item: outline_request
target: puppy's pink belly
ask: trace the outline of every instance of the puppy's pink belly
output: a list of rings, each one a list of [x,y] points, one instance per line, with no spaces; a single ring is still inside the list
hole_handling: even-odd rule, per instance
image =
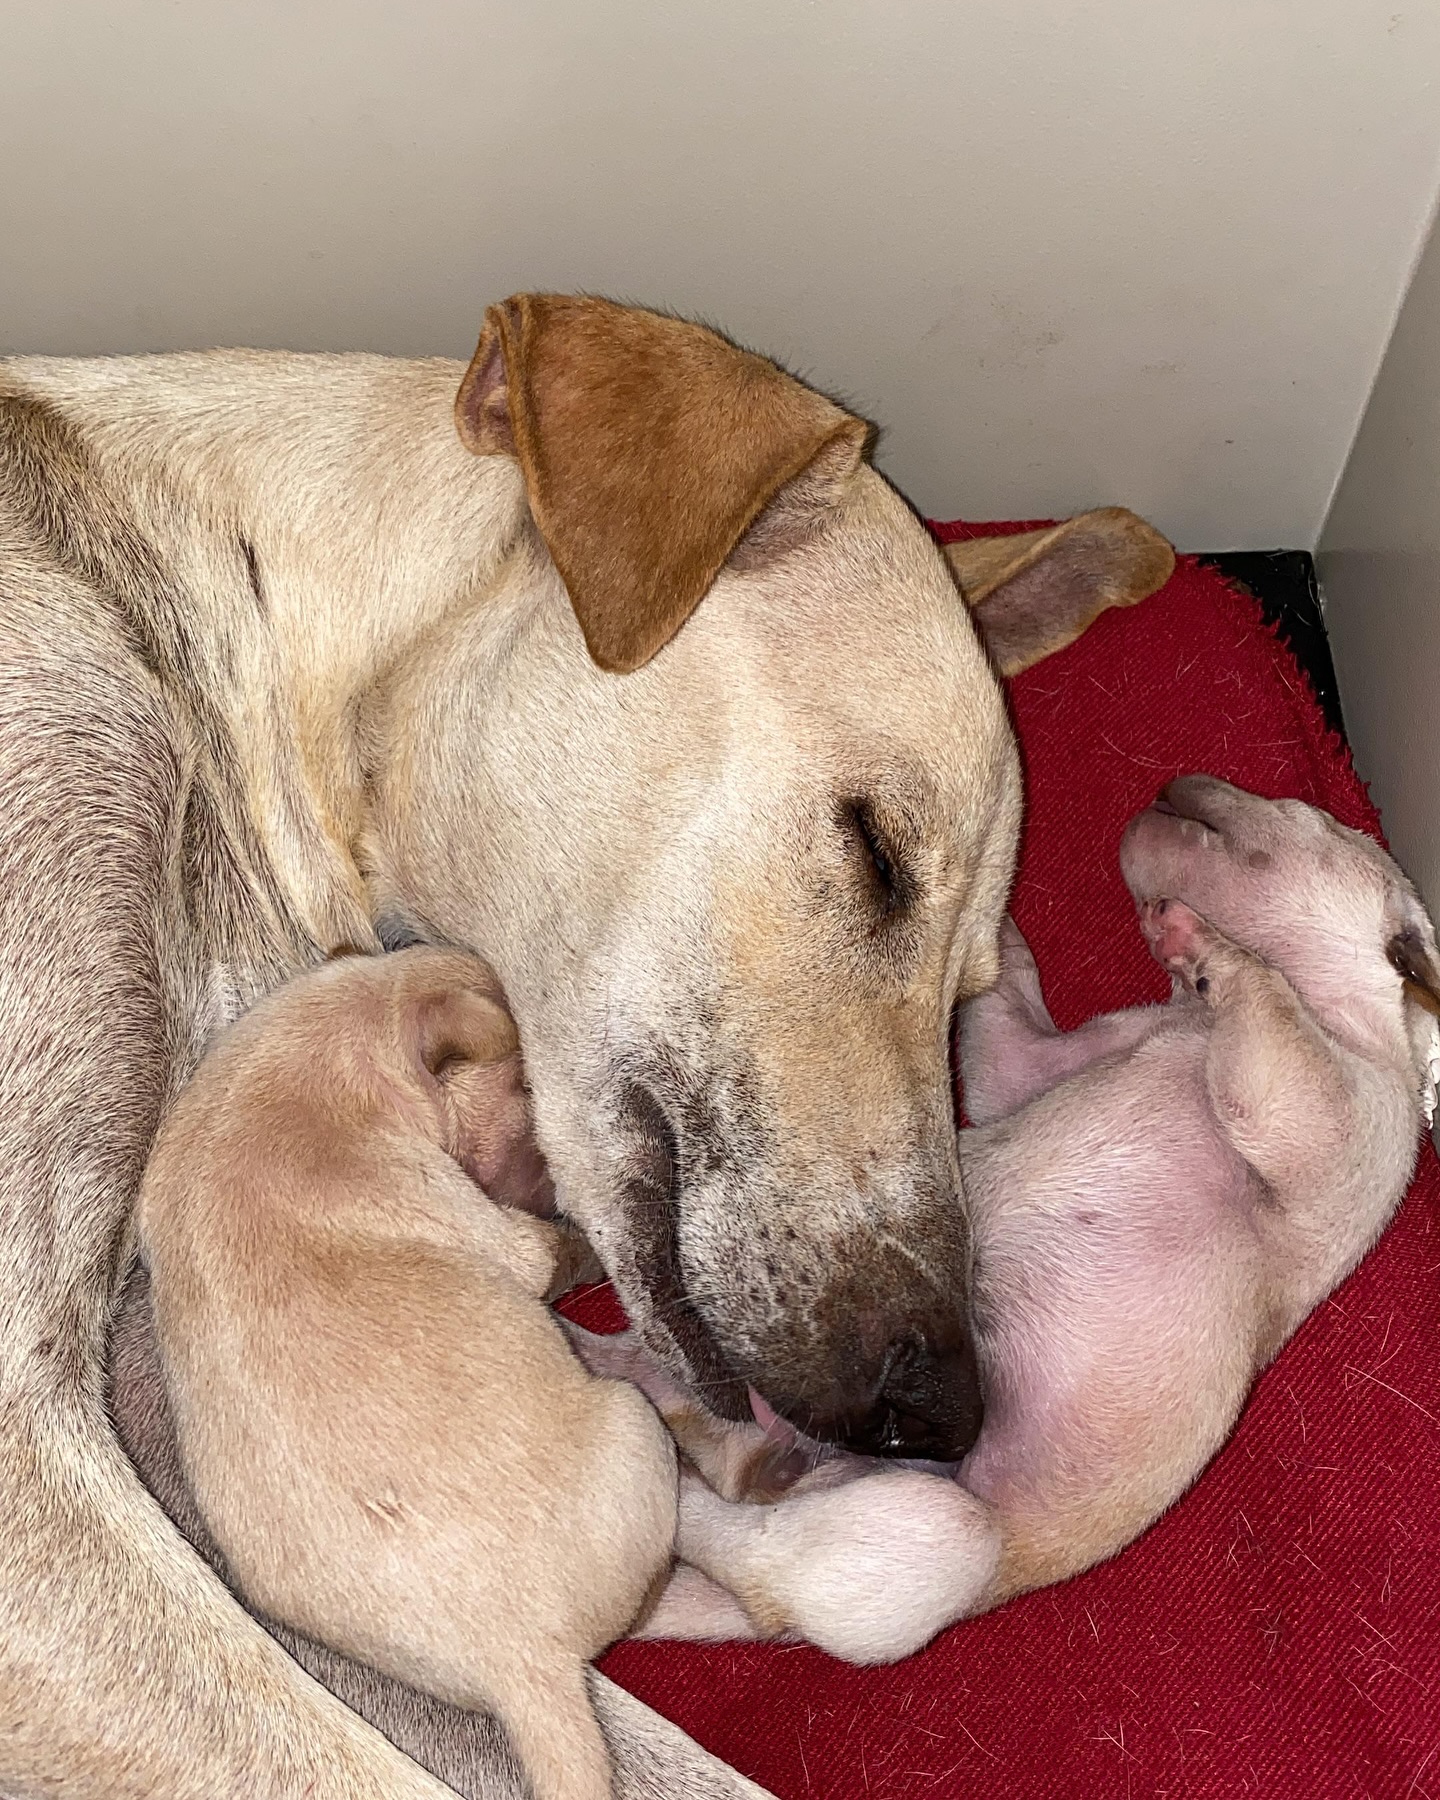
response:
[[[1249,1343],[1248,1304],[1258,1247],[1249,1218],[1243,1165],[1216,1144],[1205,1113],[1174,1091],[1148,1142],[1123,1133],[1103,1147],[1093,1142],[1070,1180],[1062,1160],[1044,1173],[1045,1203],[1036,1205],[1032,1166],[1006,1166],[1007,1148],[1002,1142],[975,1167],[983,1215],[977,1220],[985,1309],[993,1321],[981,1337],[988,1411],[980,1441],[962,1466],[960,1480],[978,1496],[1003,1510],[1066,1511],[1134,1483],[1144,1472],[1190,1468],[1228,1404],[1245,1353],[1221,1348]]]

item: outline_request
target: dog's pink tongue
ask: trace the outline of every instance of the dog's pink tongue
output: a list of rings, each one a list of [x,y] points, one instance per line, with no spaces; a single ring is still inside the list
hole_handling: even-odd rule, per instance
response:
[[[754,1415],[754,1422],[760,1426],[761,1431],[768,1431],[773,1426],[782,1426],[789,1431],[794,1431],[794,1426],[787,1424],[762,1393],[757,1393],[751,1387],[751,1410]]]
[[[751,1409],[756,1423],[769,1439],[771,1444],[794,1446],[804,1441],[805,1433],[786,1418],[782,1418],[762,1393],[757,1393],[751,1387]]]

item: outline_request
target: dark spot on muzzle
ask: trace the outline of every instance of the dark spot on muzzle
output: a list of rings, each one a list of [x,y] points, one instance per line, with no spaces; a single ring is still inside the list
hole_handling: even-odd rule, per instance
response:
[[[979,1435],[983,1411],[974,1345],[967,1317],[968,1241],[960,1196],[942,1172],[912,1211],[914,1231],[905,1247],[871,1231],[805,1251],[803,1220],[782,1212],[753,1224],[733,1271],[738,1326],[711,1300],[701,1306],[691,1297],[679,1250],[679,1221],[693,1181],[706,1194],[738,1182],[764,1157],[746,1084],[734,1070],[705,1087],[687,1080],[673,1060],[655,1054],[633,1073],[618,1098],[620,1128],[629,1145],[623,1178],[633,1278],[642,1284],[650,1332],[665,1332],[684,1359],[697,1394],[715,1412],[735,1420],[750,1418],[749,1387],[805,1433],[868,1454],[947,1461],[962,1458]],[[755,1342],[754,1322],[764,1321],[762,1342]]]
[[[697,1392],[712,1411],[733,1421],[750,1418],[746,1383],[731,1369],[717,1339],[686,1292],[681,1268],[677,1232],[679,1153],[675,1130],[664,1107],[649,1086],[636,1080],[627,1085],[621,1100],[621,1123],[631,1146],[626,1177],[626,1210],[636,1268],[641,1272],[654,1326],[667,1334],[682,1354]]]
[[[865,1455],[957,1461],[973,1447],[982,1428],[984,1408],[973,1337],[958,1307],[934,1311],[925,1325],[911,1324],[885,1346],[878,1358],[858,1359],[851,1377],[831,1385],[823,1402],[812,1396],[766,1394],[771,1405],[808,1435]]]

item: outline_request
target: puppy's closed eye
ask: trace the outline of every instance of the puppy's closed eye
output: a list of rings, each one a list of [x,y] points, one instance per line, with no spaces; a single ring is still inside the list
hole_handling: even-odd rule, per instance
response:
[[[1410,927],[1390,937],[1386,947],[1387,958],[1402,980],[1406,996],[1432,1015],[1440,1019],[1440,972],[1418,932]]]

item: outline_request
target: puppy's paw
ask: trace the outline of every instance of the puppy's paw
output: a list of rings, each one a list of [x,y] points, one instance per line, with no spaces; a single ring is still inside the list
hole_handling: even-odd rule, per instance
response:
[[[1054,1031],[1045,1004],[1037,964],[1026,940],[1008,913],[1002,919],[998,935],[999,969],[995,984],[966,1003],[962,1015],[962,1022],[968,1021],[973,1029],[1002,1029],[1011,1020],[1048,1035]]]
[[[1027,941],[1009,913],[1002,918],[999,934],[1000,971],[998,987],[1043,1012],[1044,1005],[1038,968]]]
[[[589,1240],[581,1229],[568,1220],[558,1219],[553,1222],[555,1250],[555,1269],[544,1299],[552,1303],[576,1287],[606,1280],[606,1272]]]
[[[1182,901],[1166,898],[1145,901],[1140,909],[1140,927],[1154,957],[1185,989],[1210,1005],[1217,1000],[1216,979],[1223,971],[1230,945],[1204,920]]]

